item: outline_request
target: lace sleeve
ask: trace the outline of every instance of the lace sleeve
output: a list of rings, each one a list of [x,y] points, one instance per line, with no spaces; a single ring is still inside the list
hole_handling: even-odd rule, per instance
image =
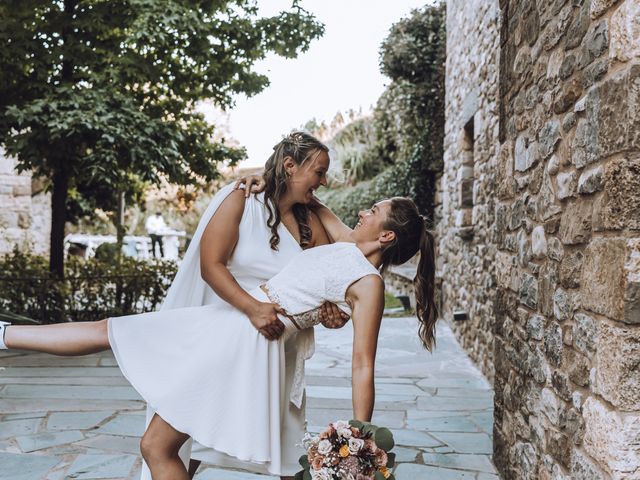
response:
[[[294,322],[299,329],[303,329],[312,327],[319,324],[321,321],[321,310],[322,306],[296,315],[291,315],[289,316]]]

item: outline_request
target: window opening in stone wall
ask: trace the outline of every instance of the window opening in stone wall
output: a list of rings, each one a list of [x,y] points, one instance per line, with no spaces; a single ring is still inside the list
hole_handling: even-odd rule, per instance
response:
[[[462,138],[462,164],[459,171],[458,185],[459,193],[459,208],[457,220],[458,234],[465,239],[470,239],[473,235],[473,221],[472,217],[473,203],[474,175],[474,119],[473,115],[464,126]]]

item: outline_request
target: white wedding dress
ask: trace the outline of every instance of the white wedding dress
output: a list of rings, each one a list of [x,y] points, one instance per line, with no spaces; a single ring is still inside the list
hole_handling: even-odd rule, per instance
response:
[[[221,304],[182,308],[109,319],[109,340],[122,373],[156,412],[177,430],[189,434],[196,442],[234,460],[230,465],[261,473],[292,475],[298,470],[297,459],[304,451],[298,446],[302,436],[283,441],[288,419],[286,412],[292,404],[299,409],[302,405],[304,386],[304,360],[312,351],[312,344],[299,339],[308,338],[319,317],[313,313],[326,301],[332,302],[351,315],[345,294],[350,285],[366,275],[380,274],[353,243],[336,243],[301,251],[276,275],[260,287],[252,289],[249,293],[260,301],[278,303],[290,316],[281,316],[286,331],[279,341],[268,341],[254,328],[246,316],[229,304]]]
[[[280,241],[277,251],[270,248],[271,231],[267,224],[268,214],[263,194],[250,196],[245,202],[245,207],[239,227],[239,239],[226,266],[243,289],[249,291],[276,275],[302,248],[282,223],[278,227]],[[202,279],[200,265],[200,243],[204,230],[219,207],[233,191],[233,184],[229,184],[218,191],[203,214],[161,308],[162,310],[205,305],[228,305],[225,301],[219,298],[206,282]],[[301,451],[294,446],[305,430],[304,399],[301,408],[290,403],[285,410],[281,438],[283,465],[296,464]],[[214,465],[243,468],[244,464],[235,458],[189,440],[181,447],[180,456],[187,467],[191,457]],[[285,370],[285,387],[292,384],[294,360],[302,351],[312,355],[314,345],[313,330],[309,329],[285,342],[285,355],[287,359]],[[140,480],[151,480],[150,472],[144,461]],[[147,411],[147,426],[155,412],[149,405]],[[261,473],[268,473],[266,469],[256,469]]]

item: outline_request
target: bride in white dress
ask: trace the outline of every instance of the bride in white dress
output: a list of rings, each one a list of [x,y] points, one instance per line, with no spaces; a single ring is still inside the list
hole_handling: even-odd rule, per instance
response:
[[[247,469],[260,464],[271,474],[290,475],[295,472],[284,471],[280,457],[282,413],[289,403],[298,401],[302,378],[295,375],[289,395],[285,394],[286,341],[312,328],[318,317],[308,314],[329,300],[352,314],[354,333],[352,376],[354,418],[363,421],[371,420],[374,403],[374,369],[377,340],[384,302],[384,287],[378,269],[409,260],[419,249],[421,257],[416,278],[416,295],[420,337],[427,348],[433,345],[436,314],[433,302],[434,242],[411,200],[395,198],[377,203],[369,210],[360,213],[358,225],[352,231],[331,217],[326,224],[337,243],[302,251],[277,275],[249,293],[257,301],[277,303],[282,309],[278,317],[284,328],[284,336],[276,341],[267,340],[242,312],[230,306],[207,306],[169,310],[100,321],[60,325],[3,327],[6,347],[69,355],[87,354],[111,347],[124,374],[156,412],[141,442],[142,453],[155,479],[188,479],[188,473],[177,452],[190,436],[203,445],[237,458]],[[300,364],[294,370],[300,375]]]
[[[283,330],[272,304],[255,301],[248,292],[275,275],[302,249],[328,243],[329,239],[317,216],[310,212],[306,204],[311,201],[313,192],[320,186],[326,186],[326,173],[329,166],[328,148],[321,142],[305,132],[292,132],[276,145],[265,166],[266,185],[262,184],[263,193],[249,198],[229,185],[219,191],[203,215],[183,261],[160,310],[192,306],[229,304],[245,312],[255,326],[268,338],[275,338]],[[297,466],[301,450],[295,445],[305,430],[304,401],[304,396],[285,408],[281,440],[281,460],[283,471],[293,471]],[[285,389],[291,388],[295,365],[300,364],[300,356],[311,354],[314,343],[312,329],[287,339],[285,350],[288,360],[285,370]],[[186,464],[190,454],[193,458],[223,467],[244,467],[236,458],[195,443],[191,452],[191,441],[187,441],[179,453]],[[342,317],[336,305],[326,303],[319,313],[323,318],[322,325],[332,328],[341,327],[349,316]],[[144,464],[140,480],[149,480],[150,473]],[[192,461],[189,470],[192,476],[200,463]],[[154,412],[150,406],[147,410],[147,425],[152,419]],[[253,468],[260,473],[268,473],[267,469]]]

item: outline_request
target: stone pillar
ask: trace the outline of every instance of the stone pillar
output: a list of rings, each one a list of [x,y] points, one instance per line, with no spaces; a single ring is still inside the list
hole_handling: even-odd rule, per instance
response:
[[[501,0],[500,77],[500,150],[497,161],[495,193],[497,291],[495,305],[495,392],[494,461],[504,478],[533,479],[640,479],[640,0],[523,1]]]
[[[44,255],[48,254],[51,217],[50,195],[42,192],[40,187],[34,192],[31,174],[27,173],[18,174],[15,169],[16,163],[14,159],[7,157],[0,150],[0,205],[0,254],[11,252],[15,247],[35,253]]]

